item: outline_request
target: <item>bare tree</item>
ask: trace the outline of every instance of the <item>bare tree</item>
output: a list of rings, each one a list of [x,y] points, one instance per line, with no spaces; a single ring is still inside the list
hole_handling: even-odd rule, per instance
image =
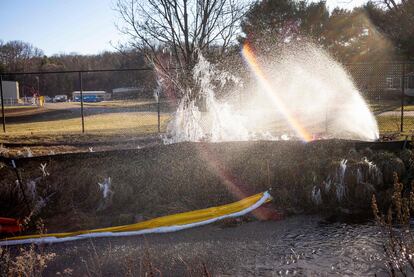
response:
[[[198,91],[193,82],[191,72],[197,60],[198,52],[216,51],[221,54],[225,53],[228,46],[234,42],[239,30],[239,24],[247,8],[243,1],[231,0],[117,0],[116,9],[119,13],[124,24],[118,29],[130,38],[129,45],[144,52],[147,58],[153,65],[162,78],[170,82],[180,97],[187,95],[189,100],[194,100],[198,95]]]
[[[374,2],[381,6],[386,6],[388,10],[398,10],[399,8],[399,7],[396,2],[395,0],[377,0]],[[404,0],[402,1],[405,2]]]
[[[44,55],[42,50],[39,49],[28,43],[21,41],[11,41],[4,43],[0,40],[0,64],[8,71],[21,71],[29,69],[33,66],[33,62],[36,62],[36,58],[40,58]]]

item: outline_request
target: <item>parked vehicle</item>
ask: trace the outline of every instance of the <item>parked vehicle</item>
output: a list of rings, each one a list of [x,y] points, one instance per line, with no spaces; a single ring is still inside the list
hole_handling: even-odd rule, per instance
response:
[[[103,101],[102,98],[99,97],[95,95],[84,95],[83,98],[83,102],[87,102],[94,103]],[[74,98],[74,102],[79,102],[81,101],[81,97],[79,96],[75,96]]]
[[[83,91],[82,93],[84,102],[99,102],[107,100],[110,100],[111,96],[111,94],[106,92],[107,91]],[[76,91],[72,92],[73,101],[76,102],[80,102],[81,100],[81,96],[80,91]]]
[[[68,98],[67,95],[57,95],[53,98],[53,102],[67,102]]]

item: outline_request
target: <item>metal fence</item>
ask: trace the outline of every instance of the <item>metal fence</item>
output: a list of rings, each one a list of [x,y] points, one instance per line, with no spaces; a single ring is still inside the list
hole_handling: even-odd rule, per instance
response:
[[[2,125],[4,133],[12,135],[27,135],[70,134],[83,133],[105,135],[143,135],[161,132],[169,115],[175,106],[174,100],[163,97],[154,97],[154,90],[155,78],[151,68],[134,68],[130,69],[91,70],[69,71],[9,73],[0,75],[2,82],[18,82],[19,99],[13,100],[7,99],[2,95],[11,95],[15,93],[5,92],[3,85],[1,91]],[[7,86],[12,88],[17,86]]]
[[[347,64],[346,66],[355,83],[362,95],[370,105],[371,109],[375,115],[380,129],[380,133],[384,136],[391,134],[404,133],[410,133],[414,132],[414,63],[410,62],[380,62],[376,63],[369,63]]]
[[[11,73],[3,73],[0,77],[1,81],[18,81],[19,99],[11,99],[2,96],[8,95],[1,89],[2,126],[4,133],[14,135],[45,135],[53,133],[64,134],[74,134],[83,133],[113,136],[132,135],[147,135],[164,131],[167,121],[175,110],[177,106],[177,100],[167,96],[154,97],[155,76],[151,68],[134,68],[128,69],[91,70]],[[363,96],[369,104],[378,121],[380,132],[383,136],[414,132],[414,63],[404,62],[361,63],[347,64],[345,66]]]

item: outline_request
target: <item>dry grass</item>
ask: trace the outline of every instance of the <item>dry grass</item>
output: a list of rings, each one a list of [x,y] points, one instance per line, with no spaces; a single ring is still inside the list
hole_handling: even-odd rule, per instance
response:
[[[76,146],[80,144],[109,143],[107,144],[121,143],[139,138],[148,138],[151,133],[143,134],[135,133],[131,132],[127,133],[96,133],[98,132],[92,133],[87,132],[83,134],[78,132],[73,133],[60,133],[24,134],[15,133],[9,134],[10,133],[0,135],[0,144],[5,143],[27,144],[38,145],[39,150],[43,149],[45,153],[50,153],[51,150],[56,153],[62,152],[47,145],[50,144],[68,145],[74,147],[66,147],[63,152],[79,152],[75,151],[80,147]],[[158,135],[158,131],[153,133],[154,135]],[[31,149],[35,150],[35,145]],[[15,148],[18,150],[23,150],[21,149]],[[1,145],[0,150],[1,152]]]
[[[37,183],[39,196],[44,198],[54,194],[39,216],[45,219],[47,228],[51,231],[65,231],[133,223],[135,217],[152,218],[164,215],[226,204],[245,196],[264,191],[271,187],[275,192],[275,203],[282,209],[297,210],[304,209],[309,211],[313,206],[310,196],[314,184],[322,184],[330,173],[329,169],[333,162],[346,158],[355,151],[348,153],[349,148],[334,141],[305,144],[298,142],[267,142],[209,143],[184,143],[169,145],[161,145],[140,149],[109,152],[75,154],[64,156],[52,156],[29,160],[23,160],[18,163],[24,182],[36,179],[42,175],[40,164],[47,164],[46,168],[50,175],[41,178]],[[20,216],[18,212],[10,209],[19,198],[13,197],[18,191],[14,190],[16,177],[13,171],[8,167],[4,167],[0,172],[3,177],[0,184],[6,191],[0,191],[0,209],[9,212],[6,216]],[[98,185],[111,176],[113,194],[112,205],[101,211],[102,195]],[[389,159],[397,159],[393,154]],[[367,155],[362,152],[357,155]]]
[[[4,106],[4,107],[6,111],[9,110],[22,110],[33,109],[37,108],[37,106],[29,105],[17,105],[13,106]]]
[[[84,103],[86,109],[85,126],[86,132],[90,135],[94,136],[93,140],[101,140],[98,136],[102,136],[102,140],[107,140],[105,137],[144,135],[158,132],[157,121],[156,104],[153,99],[124,100],[107,101],[95,103]],[[86,141],[85,136],[81,137],[81,120],[78,114],[75,118],[70,118],[70,114],[63,113],[56,118],[52,117],[50,121],[37,121],[35,116],[33,121],[29,118],[26,122],[12,123],[7,123],[7,134],[0,133],[0,142],[15,142],[24,143],[48,141],[62,141],[59,137],[66,136],[75,141]],[[390,115],[388,116],[376,116],[381,134],[398,133],[400,130],[400,119],[399,115]],[[37,113],[41,110],[51,111],[47,109],[37,109],[32,106],[21,106],[19,107],[7,107],[11,111],[17,108],[17,112],[26,114],[26,111]],[[404,131],[414,131],[414,117],[406,117],[404,120]],[[88,115],[88,108],[95,109],[114,109],[114,112]],[[166,123],[172,115],[167,113],[161,113],[161,131],[164,132],[166,127]],[[283,122],[275,122],[264,128],[289,129]],[[52,105],[57,105],[78,107],[81,103],[58,103]],[[406,111],[414,109],[414,105],[406,106]],[[167,102],[163,100],[162,104],[168,106]],[[323,128],[315,132],[323,132]],[[123,107],[128,112],[122,112]],[[143,109],[139,113],[136,109]],[[394,103],[390,101],[390,105]],[[375,103],[371,106],[375,107]],[[78,138],[75,136],[79,134]]]
[[[131,100],[115,100],[107,101],[92,103],[84,102],[84,106],[87,107],[104,107],[123,108],[137,108],[143,106],[153,105],[155,108],[157,104],[153,99],[133,99]],[[74,102],[72,103],[80,107],[81,103],[79,102]],[[160,102],[165,103],[165,100]]]
[[[372,198],[372,208],[376,221],[382,229],[384,236],[384,242],[383,246],[385,257],[385,262],[388,269],[389,276],[412,276],[414,273],[414,238],[410,226],[410,221],[411,215],[414,210],[414,180],[411,184],[410,193],[404,193],[404,184],[398,180],[398,175],[394,172],[394,186],[391,198],[391,203],[388,208],[387,213],[383,214],[380,210],[375,195]]]
[[[81,267],[75,269],[74,274],[91,277],[106,276],[126,276],[130,277],[135,276],[197,276],[209,277],[213,275],[210,273],[211,261],[207,263],[204,259],[209,259],[208,255],[201,254],[196,250],[191,253],[183,253],[178,249],[174,249],[172,253],[164,252],[160,252],[157,246],[150,245],[148,241],[144,241],[136,247],[124,246],[120,247],[116,245],[112,246],[111,243],[105,245],[96,241],[91,241],[79,251],[80,257],[79,259]]]
[[[11,119],[6,121],[6,125],[7,133],[0,133],[0,143],[41,143],[56,142],[67,143],[105,141],[114,139],[125,136],[131,137],[158,133],[158,119],[156,103],[150,99],[142,100],[116,101],[110,101],[94,103],[84,103],[85,107],[85,130],[87,135],[81,133],[81,121],[79,107],[80,103],[56,103],[44,108],[38,108],[30,106],[21,107],[10,107]],[[171,114],[168,112],[161,112],[160,120],[161,122],[161,131],[165,130],[167,121],[170,119]],[[162,101],[162,111],[169,110],[169,103]]]
[[[334,160],[351,157],[350,149],[343,145],[324,142],[317,142],[304,145],[298,142],[251,142],[247,143],[223,143],[219,144],[187,143],[106,154],[76,155],[61,157],[49,157],[42,160],[26,160],[19,165],[25,181],[41,176],[40,163],[46,163],[49,174],[38,183],[39,195],[44,196],[56,192],[45,210],[41,213],[50,231],[68,231],[119,224],[120,214],[128,214],[129,221],[121,224],[132,223],[136,214],[147,218],[224,204],[233,201],[238,189],[247,195],[264,190],[270,187],[275,191],[275,202],[283,208],[302,208],[301,212],[310,210],[310,191],[315,183],[321,184],[328,174],[327,169]],[[158,276],[168,271],[168,261],[159,259],[160,253],[151,254],[149,258],[138,259],[138,255],[126,257],[121,257],[110,249],[106,252],[93,248],[85,255],[82,272],[76,272],[73,276],[111,276],[108,271],[117,270],[118,275],[133,276]],[[97,183],[108,177],[112,177],[113,205],[102,212],[96,211],[103,197]],[[199,276],[206,272],[205,276],[209,276],[208,266],[201,263],[179,260],[189,276]],[[9,170],[3,168],[0,172],[4,177],[0,184],[13,184],[15,177]],[[412,154],[409,150],[407,158],[412,159]],[[68,265],[55,270],[61,272]],[[328,204],[323,208],[333,210]],[[0,199],[0,204],[5,202]]]
[[[177,257],[162,253],[158,253],[147,245],[143,246],[138,249],[127,249],[114,248],[110,245],[106,249],[101,246],[95,246],[94,242],[90,241],[89,245],[80,245],[78,254],[76,258],[68,257],[63,253],[59,255],[53,252],[45,251],[45,247],[32,245],[26,247],[8,248],[4,248],[0,247],[0,276],[15,277],[67,276],[84,276],[91,277],[114,276],[124,276],[128,277],[137,276],[195,276],[212,277],[210,266],[199,257],[194,257],[188,253],[183,253],[183,255],[189,254],[189,259],[185,258],[179,253]]]
[[[36,106],[29,105],[27,106],[9,106],[5,107],[5,113],[6,117],[12,117],[30,115],[42,114],[46,112],[47,112],[47,110],[43,108],[40,108]],[[1,115],[1,110],[0,112],[0,117]]]
[[[393,133],[398,133],[400,132],[401,122],[399,114],[398,116],[378,116],[376,117],[378,124],[380,132],[380,134]],[[414,117],[410,116],[408,116],[404,118],[404,131],[407,132],[411,131],[414,132]]]
[[[404,107],[404,111],[414,111],[414,105],[410,104],[411,105],[405,105]],[[401,110],[401,108],[399,107],[397,108],[393,111],[397,111],[397,112]]]
[[[108,135],[109,134],[141,134],[156,133],[158,130],[158,118],[156,113],[146,112],[130,112],[126,113],[110,113],[87,116],[85,118],[85,129],[87,133]],[[16,136],[28,134],[32,135],[73,134],[80,133],[81,129],[81,118],[71,118],[69,119],[61,119],[42,122],[15,123],[7,124],[7,135],[1,134],[0,139],[10,136]],[[165,128],[166,122],[169,118],[169,115],[161,114],[161,125],[164,130]]]
[[[40,249],[36,249],[35,245],[31,245],[28,247],[22,247],[12,252],[12,251],[6,248],[0,247],[0,272],[1,276],[16,277],[41,277],[44,271],[48,266],[49,263],[55,259],[56,255],[55,253],[51,253],[45,252]]]

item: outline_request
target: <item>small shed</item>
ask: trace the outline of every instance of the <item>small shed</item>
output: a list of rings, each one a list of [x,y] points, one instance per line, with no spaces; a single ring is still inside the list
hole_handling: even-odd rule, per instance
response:
[[[13,105],[18,104],[19,98],[19,83],[16,81],[2,81],[3,94],[4,104],[7,105]],[[0,101],[1,103],[1,98]]]

